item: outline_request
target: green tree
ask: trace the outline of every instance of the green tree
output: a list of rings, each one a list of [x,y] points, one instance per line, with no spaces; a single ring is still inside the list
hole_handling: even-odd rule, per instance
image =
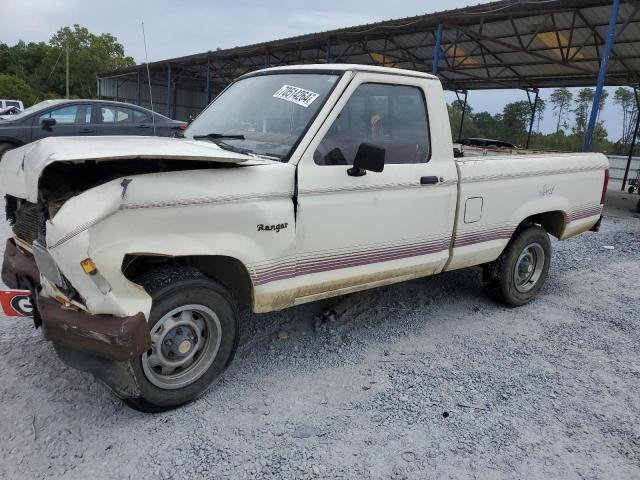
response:
[[[597,122],[599,122],[601,113],[604,109],[605,108],[606,100],[608,97],[608,91],[603,89],[601,93],[599,104],[599,106],[597,116]]]
[[[574,132],[580,136],[584,136],[586,129],[590,112],[590,108],[593,102],[595,95],[594,89],[590,88],[583,88],[578,93],[575,99],[574,106],[575,121]]]
[[[554,115],[558,118],[556,129],[556,133],[559,131],[561,126],[566,129],[568,125],[566,123],[565,116],[566,112],[570,106],[573,99],[573,94],[567,87],[555,89],[551,94],[549,99],[552,105],[552,110],[554,111]]]
[[[123,45],[119,43],[115,37],[107,33],[98,35],[93,34],[83,27],[76,25],[60,29],[48,42],[31,43],[19,42],[12,47],[0,42],[0,73],[12,74],[25,81],[30,85],[36,100],[65,96],[65,61],[64,56],[67,46],[69,47],[70,81],[70,94],[75,97],[93,98],[96,94],[96,74],[101,71],[130,66],[136,62],[130,57],[126,56]]]
[[[83,98],[91,98],[96,95],[96,74],[101,71],[114,69],[135,65],[133,58],[125,55],[123,44],[117,43],[117,38],[107,33],[99,35],[93,34],[86,28],[74,23],[73,28],[65,27],[59,30],[50,40],[50,45],[64,56],[65,48],[69,48],[70,90],[73,94]],[[65,90],[65,74],[64,69],[60,68],[55,79],[55,90],[61,93]]]
[[[7,99],[14,99],[21,100],[29,106],[33,100],[33,92],[30,86],[23,80],[14,75],[0,74],[0,98]]]
[[[41,97],[43,93],[43,82],[47,77],[55,60],[51,51],[51,47],[43,42],[37,43],[26,43],[21,41],[12,47],[4,45],[0,45],[0,72],[11,74],[25,81],[30,85],[35,97]]]
[[[632,90],[624,87],[618,87],[614,93],[614,104],[619,105],[622,111],[622,123],[623,121],[621,142],[626,144],[631,142],[631,138],[635,127],[636,117],[638,115],[638,111],[634,93]]]
[[[544,113],[546,109],[547,105],[546,101],[542,98],[538,98],[538,101],[536,107],[536,114],[534,119],[534,123],[536,123],[536,131],[540,132],[540,124],[542,120],[544,117]]]
[[[479,131],[479,137],[489,138],[493,138],[497,139],[500,135],[501,129],[501,115],[492,115],[486,111],[484,112],[479,112],[473,115],[473,119]]]
[[[525,140],[531,118],[531,107],[528,101],[523,100],[507,104],[504,108],[501,116],[502,124],[502,139],[518,145],[523,145]]]
[[[448,106],[451,130],[454,140],[458,140],[458,134],[459,134],[461,118],[464,105],[464,101],[459,100],[455,100]],[[478,136],[478,130],[475,125],[473,119],[473,109],[468,103],[465,110],[465,116],[462,134],[463,137],[473,137]]]
[[[574,106],[575,122],[574,133],[579,144],[573,148],[579,149],[585,137],[595,97],[595,90],[591,88],[583,88],[578,93],[575,99]],[[596,118],[596,123],[593,135],[593,142],[599,142],[601,143],[607,139],[607,133],[603,123],[599,120],[600,114],[604,108],[608,94],[607,90],[603,90],[600,97],[598,110]]]

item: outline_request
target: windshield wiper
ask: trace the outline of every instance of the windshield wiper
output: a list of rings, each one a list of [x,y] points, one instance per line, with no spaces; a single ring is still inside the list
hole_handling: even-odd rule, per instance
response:
[[[282,160],[283,156],[278,154],[268,153],[262,153],[252,152],[252,155],[260,158],[264,158],[272,160]]]
[[[244,140],[245,136],[241,134],[226,134],[214,133],[210,133],[205,135],[193,135],[193,139],[197,140],[202,139],[233,139]]]

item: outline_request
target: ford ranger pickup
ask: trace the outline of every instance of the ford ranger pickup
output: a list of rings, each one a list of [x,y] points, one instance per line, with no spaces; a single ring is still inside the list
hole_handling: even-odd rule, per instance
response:
[[[6,194],[6,211],[13,233],[6,246],[1,278],[8,287],[32,292],[35,322],[66,364],[95,374],[132,408],[154,412],[172,408],[193,400],[218,378],[232,359],[239,338],[238,309],[246,305],[255,313],[274,311],[313,301],[472,266],[482,267],[484,284],[491,295],[511,308],[526,304],[538,294],[548,276],[551,254],[550,235],[563,240],[599,227],[608,177],[608,159],[597,153],[514,155],[455,158],[442,86],[434,75],[392,68],[337,64],[270,68],[243,75],[222,92],[185,131],[185,138],[97,137],[49,138],[6,152],[0,162],[0,191]]]

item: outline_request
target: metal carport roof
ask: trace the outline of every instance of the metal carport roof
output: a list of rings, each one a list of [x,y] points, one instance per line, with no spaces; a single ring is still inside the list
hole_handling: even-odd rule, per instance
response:
[[[470,7],[316,33],[154,62],[149,65],[153,75],[169,72],[172,83],[184,83],[185,88],[207,89],[217,92],[241,73],[269,66],[324,62],[357,63],[390,66],[432,72],[438,26],[442,22],[442,47],[438,71],[446,89],[537,88],[567,86],[594,86],[596,80],[611,10],[611,0],[535,0],[525,1],[503,0]],[[606,80],[608,85],[632,85],[637,83],[640,69],[640,1],[626,0],[621,3],[617,21],[617,31]],[[102,79],[125,74],[146,76],[146,65],[99,74]]]

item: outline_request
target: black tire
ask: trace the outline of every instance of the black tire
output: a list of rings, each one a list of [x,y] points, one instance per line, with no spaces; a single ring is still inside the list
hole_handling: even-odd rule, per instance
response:
[[[222,374],[233,358],[237,347],[239,336],[238,314],[237,307],[230,293],[221,285],[211,280],[199,271],[191,268],[164,268],[148,272],[137,280],[152,297],[152,307],[149,320],[149,326],[153,336],[154,328],[162,319],[165,323],[169,313],[183,306],[198,305],[211,310],[220,322],[215,324],[222,332],[214,337],[219,339],[219,346],[212,355],[211,363],[194,381],[183,387],[162,388],[157,385],[158,379],[163,377],[162,373],[153,373],[148,359],[152,349],[132,362],[134,375],[142,394],[137,398],[123,399],[126,404],[137,410],[149,413],[156,413],[172,409],[192,401],[202,393]],[[202,361],[205,354],[203,352],[198,361]],[[209,341],[205,344],[210,347],[213,341]]]
[[[504,251],[497,260],[484,266],[483,279],[486,288],[491,296],[502,303],[510,307],[518,307],[530,302],[537,294],[544,284],[548,275],[551,256],[551,244],[547,232],[538,225],[528,225],[517,230]],[[528,266],[536,262],[530,273]],[[527,258],[532,258],[531,263],[526,262]],[[529,273],[531,277],[527,280]],[[517,267],[521,268],[516,272]]]
[[[632,186],[631,185],[628,189],[628,193],[631,194],[635,193],[634,192],[634,187]],[[640,190],[639,191],[640,193]]]

